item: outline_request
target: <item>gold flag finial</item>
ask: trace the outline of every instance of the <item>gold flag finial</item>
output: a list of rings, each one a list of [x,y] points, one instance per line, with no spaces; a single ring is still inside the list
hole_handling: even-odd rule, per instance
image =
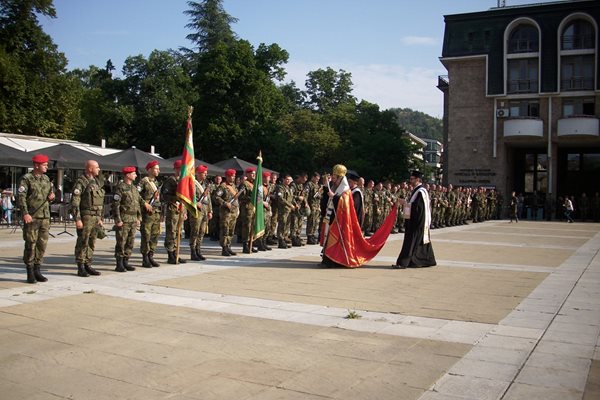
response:
[[[188,106],[188,118],[191,118],[193,111],[193,106]]]

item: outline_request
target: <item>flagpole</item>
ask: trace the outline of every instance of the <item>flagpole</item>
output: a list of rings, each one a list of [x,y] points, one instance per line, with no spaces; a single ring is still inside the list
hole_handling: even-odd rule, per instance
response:
[[[179,264],[180,245],[181,239],[181,232],[183,223],[183,219],[185,210],[184,205],[180,203],[178,206],[179,216],[178,215],[177,230],[176,241],[175,264]],[[188,106],[188,124],[191,124],[191,119],[193,111],[193,106]],[[186,128],[186,143],[187,141],[188,132],[189,133]],[[195,202],[195,190],[193,194]],[[180,173],[179,180],[181,180],[181,171]],[[185,146],[184,148],[184,155],[185,153]],[[192,125],[188,125],[188,127]]]

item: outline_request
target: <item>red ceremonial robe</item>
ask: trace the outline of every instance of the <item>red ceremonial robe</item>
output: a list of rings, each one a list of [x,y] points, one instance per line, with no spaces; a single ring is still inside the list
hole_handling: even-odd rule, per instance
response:
[[[396,219],[398,207],[394,206],[390,213],[386,218],[379,229],[369,238],[364,238],[362,232],[355,210],[351,191],[347,190],[342,193],[339,199],[333,220],[329,227],[328,234],[325,245],[324,255],[334,262],[343,266],[351,268],[359,267],[374,258],[384,245],[391,231]]]

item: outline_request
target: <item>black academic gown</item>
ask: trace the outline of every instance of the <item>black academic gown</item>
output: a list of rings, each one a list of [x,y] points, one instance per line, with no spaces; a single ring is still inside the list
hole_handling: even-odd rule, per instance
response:
[[[403,267],[427,267],[436,265],[436,261],[431,243],[423,244],[424,229],[425,223],[425,209],[423,197],[420,192],[411,206],[411,218],[405,222],[405,234],[402,248],[397,260],[396,265]]]

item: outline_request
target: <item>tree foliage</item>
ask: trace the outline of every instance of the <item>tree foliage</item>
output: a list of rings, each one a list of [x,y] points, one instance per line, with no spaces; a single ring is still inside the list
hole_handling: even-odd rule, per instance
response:
[[[409,108],[393,108],[389,110],[396,114],[398,120],[398,124],[403,128],[419,137],[437,140],[441,142],[443,141],[443,123],[441,119],[433,117],[422,112],[413,110]]]
[[[237,18],[231,16],[223,9],[222,0],[204,0],[200,2],[192,1],[187,2],[189,9],[183,12],[190,17],[190,22],[186,25],[192,32],[185,37],[192,42],[194,48],[190,49],[182,49],[189,53],[202,53],[214,49],[220,44],[230,44],[236,39],[236,35],[231,28],[231,24],[237,22]]]

